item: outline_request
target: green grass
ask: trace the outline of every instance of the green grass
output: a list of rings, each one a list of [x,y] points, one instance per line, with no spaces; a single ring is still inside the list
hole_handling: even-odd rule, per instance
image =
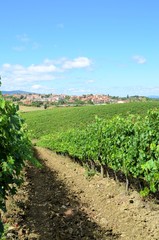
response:
[[[37,139],[44,135],[58,132],[65,131],[72,128],[82,128],[89,124],[95,120],[95,116],[106,119],[109,119],[118,114],[125,116],[129,114],[136,114],[145,115],[148,110],[155,108],[159,108],[159,101],[150,101],[148,102],[140,102],[120,104],[100,105],[93,106],[73,107],[62,107],[40,111],[36,111],[21,113],[23,118],[25,119],[29,129],[32,133],[32,137]]]

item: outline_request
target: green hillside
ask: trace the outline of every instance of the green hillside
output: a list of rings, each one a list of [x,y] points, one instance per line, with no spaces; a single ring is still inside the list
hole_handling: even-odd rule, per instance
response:
[[[106,119],[110,119],[115,115],[120,114],[125,116],[131,113],[136,114],[144,115],[150,109],[159,108],[159,101],[151,101],[149,102],[140,102],[120,104],[101,105],[95,106],[73,107],[62,107],[51,109],[40,111],[35,111],[24,113],[22,113],[22,117],[26,120],[28,127],[32,134],[32,138],[39,138],[44,135],[57,132],[65,131],[72,128],[81,128],[89,124],[95,120],[95,116]]]

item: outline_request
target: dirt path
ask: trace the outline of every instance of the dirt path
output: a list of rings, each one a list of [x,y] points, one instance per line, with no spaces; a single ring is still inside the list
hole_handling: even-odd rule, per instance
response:
[[[125,194],[125,186],[110,179],[103,179],[99,176],[95,176],[90,180],[86,179],[85,173],[85,169],[73,162],[68,158],[60,156],[48,150],[40,148],[36,148],[38,158],[42,160],[43,164],[43,169],[37,169],[34,167],[28,167],[26,177],[26,181],[23,187],[20,191],[16,200],[16,204],[19,203],[20,213],[15,211],[14,218],[17,213],[18,225],[24,226],[18,229],[18,239],[63,240],[88,240],[108,240],[112,239],[133,240],[159,240],[159,205],[156,203],[143,201],[135,190],[128,195]]]

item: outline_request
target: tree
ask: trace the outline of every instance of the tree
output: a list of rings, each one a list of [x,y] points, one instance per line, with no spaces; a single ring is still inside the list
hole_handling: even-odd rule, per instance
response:
[[[32,101],[32,106],[39,107],[40,107],[44,104],[43,103],[42,101],[34,101],[33,103]]]
[[[48,106],[45,102],[44,107],[44,109],[47,109]]]
[[[59,99],[58,101],[58,105],[61,105],[66,104],[66,100],[64,99]]]
[[[89,99],[87,103],[93,105],[94,105],[93,101],[90,99]]]

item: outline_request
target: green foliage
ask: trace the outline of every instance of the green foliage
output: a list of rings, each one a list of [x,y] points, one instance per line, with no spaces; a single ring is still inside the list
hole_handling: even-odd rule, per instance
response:
[[[20,185],[22,181],[21,170],[22,170],[26,160],[33,161],[32,145],[29,139],[27,131],[26,126],[23,119],[19,116],[18,112],[18,108],[19,107],[8,101],[5,101],[1,94],[0,97],[0,209],[5,211],[5,200],[9,194],[15,194],[16,190],[16,187]],[[2,228],[0,222],[0,226],[2,230]]]
[[[127,180],[130,176],[137,179],[145,183],[144,188],[140,193],[144,196],[151,192],[154,193],[159,190],[159,110],[152,110],[147,112],[146,116],[129,115],[126,117],[117,116],[109,120],[103,120],[96,117],[96,121],[82,130],[72,130],[54,135],[48,135],[42,138],[39,144],[60,153],[66,154],[72,157],[80,160],[85,164],[91,161],[98,165],[105,166],[110,168],[117,172],[123,172]]]
[[[93,176],[95,176],[97,172],[93,169],[91,169],[86,166],[85,169],[85,175],[86,179],[90,180]]]
[[[44,107],[44,109],[47,109],[48,106],[45,102]]]
[[[36,111],[24,113],[22,115],[28,125],[29,128],[32,132],[32,137],[37,139],[44,135],[46,135],[50,133],[54,134],[55,133],[59,133],[73,128],[77,128],[82,129],[89,124],[94,122],[95,115],[103,119],[110,119],[116,115],[120,114],[124,117],[130,114],[138,114],[144,116],[147,112],[147,110],[159,107],[159,101],[151,101],[149,102],[139,102],[120,104],[98,105],[78,107],[62,107],[50,109],[46,109],[46,111]]]
[[[0,239],[3,240],[7,240],[6,237],[8,230],[10,226],[8,223],[2,224],[4,223],[0,222]]]
[[[4,230],[4,226],[1,220],[0,222],[0,239],[2,239],[3,234]]]
[[[31,105],[37,107],[41,107],[43,104],[43,102],[41,101],[34,101],[34,103],[33,101]]]
[[[146,184],[144,187],[150,191],[143,190],[145,195],[149,192],[156,192],[158,189],[158,178],[159,140],[159,119],[157,110],[147,112],[147,110],[157,108],[159,107],[159,101],[150,101],[148,102],[136,102],[125,104],[115,104],[95,106],[75,107],[66,107],[50,109],[46,109],[45,111],[39,111],[24,113],[23,115],[32,133],[34,138],[41,138],[40,144],[63,154],[69,155],[80,160],[85,164],[89,161],[93,161],[98,165],[103,165],[112,169],[116,172],[121,171],[125,174],[126,179],[132,177],[140,180]],[[95,122],[94,121],[95,116],[98,116]]]

